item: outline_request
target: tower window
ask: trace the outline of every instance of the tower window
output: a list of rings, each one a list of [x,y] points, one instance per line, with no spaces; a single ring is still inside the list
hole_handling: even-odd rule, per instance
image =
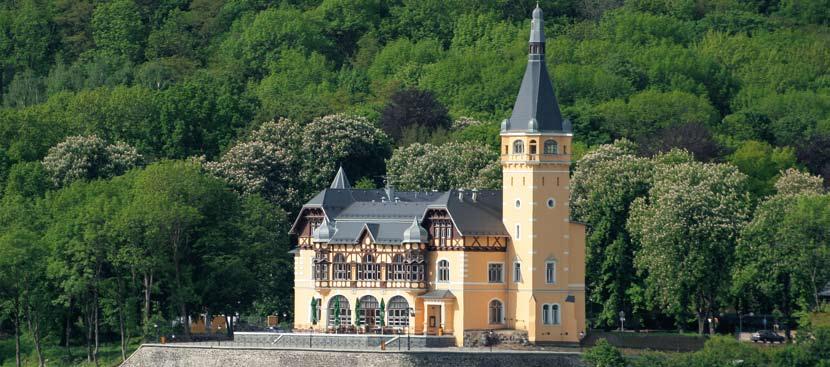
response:
[[[442,260],[438,262],[437,267],[437,282],[448,282],[449,280],[449,264],[448,260]]]
[[[515,233],[515,237],[516,239],[520,239],[520,225],[518,224],[516,224]]]
[[[537,154],[537,145],[536,140],[531,140],[529,146],[529,153],[532,154]]]
[[[517,199],[515,202],[515,206],[516,208],[520,208],[521,207],[521,203],[520,200]]]
[[[518,283],[522,282],[521,269],[521,263],[517,261],[513,263],[513,282]]]
[[[556,141],[551,139],[544,142],[544,154],[558,154],[558,146]]]
[[[503,267],[503,263],[490,263],[488,266],[488,279],[489,283],[504,283]]]
[[[548,261],[545,265],[545,269],[546,283],[549,284],[554,284],[556,283],[555,274],[555,269],[556,265],[555,261]]]
[[[550,208],[554,208],[556,203],[554,198],[548,198],[547,201],[547,206]]]
[[[519,140],[515,140],[513,144],[513,154],[523,154],[524,152],[524,146],[523,141]]]

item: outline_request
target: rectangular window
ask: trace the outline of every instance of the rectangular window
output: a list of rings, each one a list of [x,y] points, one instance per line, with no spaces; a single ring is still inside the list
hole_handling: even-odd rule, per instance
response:
[[[553,261],[547,261],[546,264],[545,268],[546,282],[548,284],[555,284],[556,282],[555,271],[555,262]]]
[[[521,269],[521,263],[519,262],[514,262],[513,269],[514,270],[513,277],[513,282],[518,283],[522,282]]]
[[[503,264],[499,263],[492,263],[488,265],[488,278],[490,283],[503,283]]]
[[[518,224],[516,224],[515,235],[515,239],[520,239],[520,225]]]

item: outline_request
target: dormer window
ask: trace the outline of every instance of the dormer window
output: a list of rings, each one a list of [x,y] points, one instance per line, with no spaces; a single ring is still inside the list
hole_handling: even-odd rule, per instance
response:
[[[519,140],[516,140],[513,144],[513,154],[523,154],[524,152],[524,146],[523,141]]]
[[[554,140],[546,140],[544,144],[544,154],[551,154],[553,155],[558,154],[558,146],[556,141]]]

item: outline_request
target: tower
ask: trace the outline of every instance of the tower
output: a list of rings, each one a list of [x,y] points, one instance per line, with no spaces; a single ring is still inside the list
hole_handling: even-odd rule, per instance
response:
[[[573,134],[570,122],[562,117],[545,62],[545,40],[542,11],[537,5],[532,14],[528,61],[526,69],[511,117],[501,123],[501,162],[503,170],[503,222],[511,237],[511,244],[507,250],[510,272],[508,295],[512,309],[508,307],[507,313],[512,316],[511,327],[527,330],[530,342],[576,342],[585,328],[584,295],[584,226],[570,221],[569,200],[569,170],[571,162],[571,143]]]

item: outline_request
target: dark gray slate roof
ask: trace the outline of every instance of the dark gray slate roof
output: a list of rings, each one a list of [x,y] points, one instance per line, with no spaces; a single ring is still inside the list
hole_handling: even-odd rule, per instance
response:
[[[424,299],[443,300],[452,299],[456,299],[453,293],[449,290],[432,290],[418,297]]]
[[[525,73],[514,106],[511,117],[502,123],[502,132],[571,132],[572,128],[570,122],[563,119],[548,71],[545,64],[544,48],[540,48],[538,53],[530,53]],[[531,30],[530,43],[544,43],[543,21],[541,9],[534,9]]]
[[[472,192],[455,190],[440,192],[425,192],[397,191],[385,189],[338,189],[326,188],[305,204],[303,208],[322,208],[326,216],[326,221],[335,229],[328,242],[339,244],[354,244],[366,228],[378,244],[401,244],[404,240],[404,235],[413,224],[413,220],[422,225],[428,209],[446,209],[461,234],[467,236],[483,235],[500,236],[508,236],[501,217],[502,205],[502,195],[500,190],[482,190],[477,192],[475,202],[472,198]],[[390,201],[388,194],[394,195]]]

